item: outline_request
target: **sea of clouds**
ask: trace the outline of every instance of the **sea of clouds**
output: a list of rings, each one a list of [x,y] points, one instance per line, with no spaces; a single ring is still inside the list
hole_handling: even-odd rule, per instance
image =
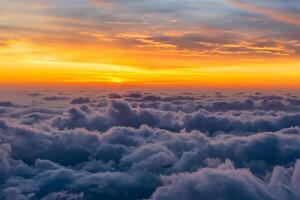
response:
[[[0,98],[0,199],[13,200],[41,199],[46,200],[75,200],[79,199],[124,200],[147,199],[158,200],[300,200],[300,97],[295,93],[272,94],[253,92],[224,93],[220,92],[172,93],[122,92],[114,93],[102,91],[53,92],[45,91],[25,92],[12,95],[1,91]]]

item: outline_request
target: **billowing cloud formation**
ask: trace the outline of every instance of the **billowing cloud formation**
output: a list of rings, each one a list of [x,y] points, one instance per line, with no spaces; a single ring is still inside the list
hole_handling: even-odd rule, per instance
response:
[[[297,94],[268,95],[239,93],[234,94],[210,93],[206,94],[188,93],[175,95],[135,92],[120,94],[115,93],[106,95],[89,94],[85,97],[72,97],[73,101],[54,101],[52,106],[42,97],[32,104],[24,106],[1,106],[5,111],[0,116],[0,199],[123,199],[142,199],[165,200],[169,199],[238,200],[242,199],[257,200],[261,199],[272,200],[298,200],[300,196],[299,190],[300,184],[300,114]],[[11,101],[11,105],[20,104]],[[47,108],[39,108],[46,104]]]
[[[159,200],[168,199],[199,199],[207,200],[222,199],[226,200],[235,199],[245,199],[258,200],[262,199],[266,200],[287,199],[296,199],[300,197],[296,195],[299,182],[297,172],[300,166],[300,162],[298,161],[295,167],[295,171],[292,176],[283,168],[279,167],[275,167],[271,177],[270,183],[267,184],[260,180],[247,170],[245,169],[235,169],[230,162],[222,165],[215,169],[211,169],[205,168],[193,173],[176,175],[163,178],[166,183],[165,186],[161,187],[157,190],[155,192],[152,199],[161,199]],[[289,179],[293,179],[290,183],[285,181]],[[285,188],[286,185],[289,188]]]

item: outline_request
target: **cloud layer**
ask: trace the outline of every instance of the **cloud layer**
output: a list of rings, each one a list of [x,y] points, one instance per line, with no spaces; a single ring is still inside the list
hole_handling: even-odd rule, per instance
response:
[[[140,199],[167,200],[171,199],[236,200],[244,199],[255,200],[263,199],[270,200],[296,200],[300,198],[300,127],[299,95],[293,93],[274,95],[258,93],[245,93],[225,94],[219,92],[201,93],[186,93],[176,94],[135,92],[113,93],[81,92],[79,97],[76,93],[59,98],[62,93],[52,94],[40,92],[36,95],[23,94],[24,98],[36,99],[28,102],[1,101],[0,108],[0,198],[8,200],[13,199],[129,199]]]

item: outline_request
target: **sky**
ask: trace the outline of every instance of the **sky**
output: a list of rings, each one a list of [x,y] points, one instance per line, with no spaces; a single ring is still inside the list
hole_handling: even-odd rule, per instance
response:
[[[300,41],[299,37],[300,29],[300,2],[296,0],[191,0],[151,0],[42,0],[0,0],[0,84],[40,84],[72,84],[141,85],[205,87],[236,87],[299,88],[300,70]]]

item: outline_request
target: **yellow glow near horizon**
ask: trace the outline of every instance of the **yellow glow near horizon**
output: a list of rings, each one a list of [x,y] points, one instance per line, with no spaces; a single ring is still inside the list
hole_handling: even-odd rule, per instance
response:
[[[1,83],[14,83],[49,84],[53,83],[68,84],[107,84],[156,85],[171,85],[169,86],[183,85],[195,87],[235,87],[282,87],[290,87],[297,88],[300,75],[300,71],[298,67],[247,67],[243,66],[227,67],[176,68],[172,69],[153,69],[106,64],[90,63],[66,62],[51,61],[37,61],[15,62],[13,66],[9,62],[4,64],[0,69],[1,79]]]
[[[69,50],[47,48],[47,46],[38,48],[24,40],[25,41],[10,41],[5,48],[0,49],[0,52],[5,53],[6,57],[0,61],[1,65],[0,72],[0,82],[5,83],[14,83],[49,84],[53,83],[60,84],[112,84],[165,85],[183,85],[197,87],[257,87],[299,87],[298,80],[300,80],[300,70],[298,62],[291,59],[287,60],[274,60],[274,64],[269,61],[265,63],[260,61],[237,59],[233,63],[230,58],[223,58],[219,61],[210,61],[209,58],[204,59],[208,66],[203,66],[195,67],[202,62],[192,57],[189,59],[182,58],[166,59],[160,59],[159,54],[150,58],[154,59],[156,67],[138,66],[138,64],[149,58],[145,55],[137,57],[130,57],[137,59],[133,63],[126,60],[126,56],[119,53],[115,59],[106,54],[112,50],[102,53],[111,59],[110,64],[102,64],[88,58],[94,53],[101,54],[100,50],[85,55],[85,49],[81,49],[73,52]],[[81,59],[75,60],[67,56],[69,54]],[[235,63],[239,64],[236,66],[229,66]],[[173,67],[166,67],[169,63]]]
[[[300,41],[291,34],[280,28],[274,26],[274,20],[279,26],[284,24],[293,30],[299,28],[295,16],[287,12],[281,12],[271,7],[259,6],[258,15],[255,14],[255,5],[226,0],[216,3],[220,8],[209,13],[212,18],[220,20],[227,16],[226,20],[235,20],[232,13],[228,13],[228,6],[239,11],[235,15],[245,10],[254,14],[252,19],[240,19],[248,23],[255,21],[252,27],[246,27],[233,26],[229,28],[219,25],[211,26],[211,21],[199,13],[184,11],[203,21],[200,24],[184,16],[170,17],[158,12],[157,16],[147,14],[143,20],[139,20],[141,11],[135,9],[130,18],[126,10],[113,3],[105,1],[97,1],[75,2],[73,6],[69,8],[73,14],[79,11],[86,13],[85,17],[71,16],[62,16],[56,13],[49,13],[48,7],[60,13],[61,6],[56,3],[47,3],[43,4],[34,2],[29,3],[5,1],[3,5],[3,13],[0,20],[0,83],[29,84],[87,84],[148,85],[169,85],[173,86],[184,85],[196,87],[273,87],[300,88]],[[123,14],[122,20],[105,19],[99,23],[95,18],[99,12],[104,12],[111,16],[116,12]],[[275,35],[273,29],[266,30],[256,25],[263,22],[278,29]],[[133,6],[125,1],[124,6]],[[213,9],[212,5],[207,5],[207,9]],[[216,11],[222,11],[223,16]]]

